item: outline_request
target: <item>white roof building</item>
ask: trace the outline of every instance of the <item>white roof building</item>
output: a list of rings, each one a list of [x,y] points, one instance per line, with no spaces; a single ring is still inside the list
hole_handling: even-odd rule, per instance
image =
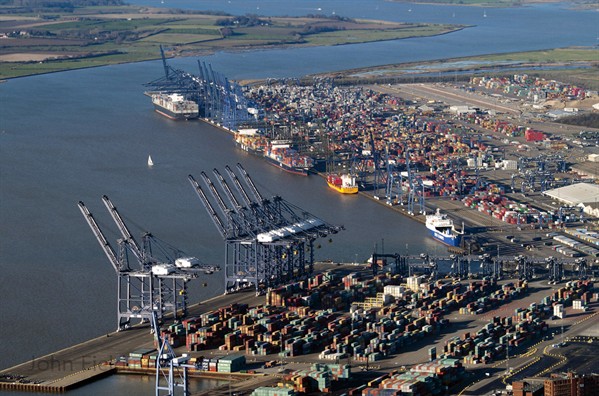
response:
[[[543,194],[564,203],[573,206],[583,203],[599,202],[599,185],[588,183],[578,183],[567,186],[545,191]]]

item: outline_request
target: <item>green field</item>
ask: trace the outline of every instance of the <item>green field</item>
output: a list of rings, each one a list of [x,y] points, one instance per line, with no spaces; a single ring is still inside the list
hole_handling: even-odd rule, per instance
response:
[[[303,46],[324,46],[398,39],[409,37],[427,36],[446,33],[460,29],[465,26],[393,23],[381,21],[353,20],[340,17],[282,17],[278,18],[249,16],[238,17],[129,6],[75,7],[72,11],[60,13],[58,8],[53,8],[51,12],[40,11],[25,13],[23,8],[0,6],[0,33],[6,37],[0,42],[0,79],[64,70],[154,59],[160,56],[159,45],[167,47],[169,56],[212,53],[217,51],[294,45]]]
[[[525,52],[521,52],[505,54],[496,54],[467,58],[472,60],[495,61],[510,61],[533,62],[549,63],[556,62],[571,62],[578,61],[599,62],[599,48],[563,48],[548,50]]]

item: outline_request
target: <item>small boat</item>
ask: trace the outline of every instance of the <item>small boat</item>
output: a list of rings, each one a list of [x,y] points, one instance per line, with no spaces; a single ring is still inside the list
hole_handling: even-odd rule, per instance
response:
[[[151,157],[151,155],[148,156],[147,164],[150,168],[151,167],[154,165],[153,161]]]

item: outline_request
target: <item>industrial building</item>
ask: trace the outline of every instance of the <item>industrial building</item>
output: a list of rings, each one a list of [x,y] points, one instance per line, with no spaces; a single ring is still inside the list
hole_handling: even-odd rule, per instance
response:
[[[541,379],[528,379],[524,381],[516,381],[512,383],[512,390],[513,396],[544,396],[544,381]]]
[[[588,183],[579,183],[550,190],[544,191],[543,194],[568,205],[575,206],[582,203],[591,203],[599,201],[599,185],[596,185]]]
[[[597,395],[597,389],[599,389],[599,375],[597,374],[585,375],[579,376],[571,372],[564,374],[552,374],[551,378],[544,381],[544,396],[590,396]]]

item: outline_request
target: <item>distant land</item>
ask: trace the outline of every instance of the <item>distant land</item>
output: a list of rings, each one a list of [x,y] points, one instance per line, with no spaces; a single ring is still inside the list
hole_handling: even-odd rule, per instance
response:
[[[168,56],[192,56],[209,54],[221,50],[242,50],[291,46],[327,46],[360,43],[447,34],[467,26],[417,23],[399,23],[384,21],[360,20],[336,16],[308,15],[301,17],[264,17],[255,15],[233,16],[228,14],[133,6],[117,0],[74,0],[58,2],[39,0],[0,0],[0,79],[91,67],[156,59],[160,56],[159,45],[166,47]]]
[[[576,8],[597,8],[597,0],[577,0],[573,1],[553,0],[408,0],[386,0],[393,2],[409,3],[428,4],[450,5],[471,6],[498,7],[508,7],[523,6],[528,4],[549,3],[563,3],[570,4]]]
[[[519,73],[527,73],[536,75],[543,78],[564,81],[594,90],[599,90],[599,47],[571,47],[545,50],[483,55],[459,58],[441,59],[434,61],[404,63],[347,70],[321,74],[322,77],[332,77],[339,83],[345,82],[351,84],[360,83],[411,82],[417,76],[426,73],[432,74],[431,81],[435,80],[434,75],[444,75],[446,79],[461,76],[466,77],[482,73],[500,75]]]

